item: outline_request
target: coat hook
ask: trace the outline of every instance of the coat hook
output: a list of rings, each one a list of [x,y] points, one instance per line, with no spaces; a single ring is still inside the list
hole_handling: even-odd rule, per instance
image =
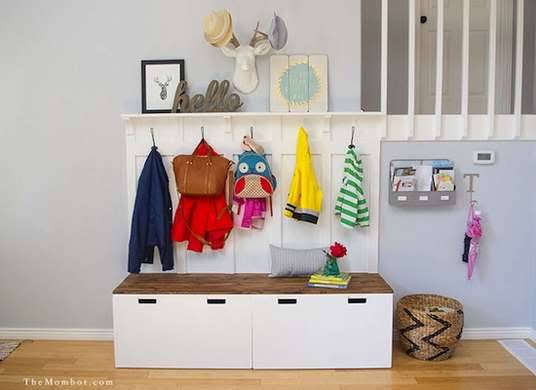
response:
[[[252,138],[253,140],[254,136],[254,126],[250,126],[250,138]]]
[[[156,147],[154,133],[154,128],[151,127],[150,130],[152,141],[153,147]]]
[[[354,139],[356,128],[357,127],[353,126],[351,128],[351,140],[349,146],[349,148],[353,148],[355,147],[354,143]]]
[[[201,136],[204,141],[205,136],[204,138],[204,130],[205,130],[204,126],[201,126],[200,128],[201,132]]]
[[[475,177],[479,178],[480,176],[480,174],[476,173],[467,173],[469,174],[464,174],[464,178],[470,177],[469,178],[469,188],[466,192],[470,193],[470,201],[473,202],[473,193],[475,192],[474,189],[474,179]]]

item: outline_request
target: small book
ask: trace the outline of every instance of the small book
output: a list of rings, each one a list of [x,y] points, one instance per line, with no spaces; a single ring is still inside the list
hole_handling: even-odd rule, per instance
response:
[[[309,282],[310,283],[324,284],[335,285],[347,285],[349,281],[336,281],[334,280],[328,281],[317,279],[310,279]]]
[[[352,277],[347,273],[342,272],[337,275],[325,275],[320,272],[311,275],[310,279],[326,281],[349,281]]]
[[[314,283],[310,283],[309,282],[308,287],[317,288],[328,288],[341,289],[345,289],[349,286],[347,284],[345,285],[326,284]]]

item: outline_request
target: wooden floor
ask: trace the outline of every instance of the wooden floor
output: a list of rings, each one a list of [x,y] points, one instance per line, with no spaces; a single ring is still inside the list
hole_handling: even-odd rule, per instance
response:
[[[476,390],[513,389],[517,390],[536,389],[536,378],[495,341],[462,341],[453,359],[443,362],[422,362],[408,357],[395,347],[393,369],[357,370],[273,371],[231,370],[121,369],[115,369],[113,363],[113,346],[111,342],[47,341],[26,341],[0,365],[0,390],[41,388],[54,389],[102,388],[131,390],[148,389],[163,390],[170,389],[226,390],[230,389],[245,390],[306,390],[351,390],[408,389],[427,390],[467,389]],[[68,385],[48,386],[25,385],[24,380],[49,378],[56,381],[66,379],[94,381],[99,379],[113,381],[113,385],[98,385],[72,386]]]

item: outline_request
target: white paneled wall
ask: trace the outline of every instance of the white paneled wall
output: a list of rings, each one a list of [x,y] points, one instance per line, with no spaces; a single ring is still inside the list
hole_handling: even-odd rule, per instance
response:
[[[202,254],[187,252],[184,244],[176,244],[175,258],[176,272],[269,272],[269,244],[298,248],[308,248],[327,245],[336,240],[347,244],[350,255],[343,263],[343,269],[356,272],[376,272],[378,268],[378,224],[380,143],[384,140],[398,141],[455,140],[536,140],[536,115],[520,115],[521,133],[517,133],[517,119],[515,115],[497,115],[494,134],[489,133],[489,115],[440,115],[441,127],[437,127],[438,115],[384,115],[380,113],[283,113],[243,113],[221,114],[197,114],[125,115],[127,146],[127,168],[129,211],[131,216],[135,197],[137,180],[151,146],[150,128],[154,128],[157,145],[165,160],[170,180],[170,190],[175,207],[178,199],[170,163],[175,155],[191,153],[201,138],[201,125],[205,130],[205,138],[219,152],[234,160],[240,152],[240,141],[254,126],[254,138],[264,146],[279,184],[273,198],[274,216],[268,218],[263,231],[243,231],[235,227],[223,251],[212,251],[208,249]],[[296,133],[301,125],[307,129],[317,177],[324,192],[323,209],[317,226],[281,217],[294,168]],[[342,228],[333,213],[334,202],[342,176],[343,157],[349,142],[353,125],[357,126],[357,144],[363,157],[365,172],[365,184],[371,217],[371,226],[367,229],[347,230]],[[141,272],[159,272],[160,265],[157,259],[154,265],[144,265]]]
[[[377,270],[377,238],[379,171],[379,143],[377,139],[379,121],[372,116],[353,117],[324,114],[320,115],[289,116],[269,115],[197,115],[183,116],[179,115],[148,116],[127,116],[127,152],[129,216],[134,203],[137,180],[151,146],[150,128],[154,128],[156,143],[165,161],[170,179],[170,190],[175,209],[178,199],[171,164],[174,155],[191,153],[201,138],[200,127],[204,126],[206,140],[219,152],[234,160],[240,152],[240,141],[254,126],[254,139],[263,145],[271,161],[273,171],[278,180],[278,187],[273,198],[274,212],[273,217],[268,216],[263,231],[246,231],[235,228],[225,246],[225,250],[215,251],[208,249],[201,254],[185,251],[185,244],[177,244],[175,252],[176,272],[270,272],[269,243],[296,248],[324,247],[336,240],[348,245],[350,256],[342,263],[343,269],[350,271],[373,272]],[[303,125],[309,133],[310,147],[317,177],[324,194],[323,208],[318,225],[292,220],[282,216],[294,168],[297,129]],[[365,190],[369,198],[372,226],[367,229],[348,230],[341,227],[333,212],[334,204],[341,179],[345,152],[350,139],[352,125],[357,125],[357,144],[363,156],[365,171]],[[142,272],[158,272],[161,268],[158,260],[152,265],[144,265]]]

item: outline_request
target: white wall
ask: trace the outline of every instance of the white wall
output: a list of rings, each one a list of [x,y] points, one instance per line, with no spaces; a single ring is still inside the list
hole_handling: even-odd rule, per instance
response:
[[[163,0],[151,1],[71,1],[3,0],[0,15],[0,111],[0,153],[3,163],[0,169],[0,327],[75,327],[102,328],[111,326],[111,290],[126,274],[127,232],[124,129],[119,117],[121,113],[140,112],[140,59],[185,58],[186,76],[195,91],[203,91],[210,80],[228,78],[232,75],[233,63],[219,51],[205,43],[202,34],[202,17],[214,8],[228,8],[233,14],[238,38],[247,43],[258,17],[267,22],[275,9],[288,23],[289,33],[288,53],[327,53],[329,58],[330,110],[355,110],[359,105],[359,86],[360,1],[334,0],[322,8],[307,0],[258,2],[244,0],[210,1]],[[265,57],[258,61],[261,82],[257,93],[244,97],[246,110],[268,111],[269,58]]]
[[[533,338],[536,342],[536,259],[534,255],[533,256],[533,261],[532,280],[531,282],[532,290],[529,295],[532,302],[532,323],[531,321],[533,332]]]
[[[397,297],[408,294],[426,292],[450,296],[460,300],[464,306],[466,328],[500,327],[528,327],[531,322],[531,312],[534,305],[533,298],[536,243],[534,239],[534,222],[536,218],[536,210],[533,199],[536,186],[532,179],[536,156],[536,142],[387,142],[382,145],[382,182],[380,236],[380,272],[392,286]],[[455,206],[410,208],[395,207],[388,204],[389,162],[393,159],[411,159],[416,158],[449,158],[456,162],[457,202]],[[478,201],[483,213],[483,237],[473,278],[470,282],[466,278],[467,265],[461,261],[468,202],[467,186],[463,179],[463,173],[480,173],[480,178],[476,179],[474,198]],[[496,150],[497,164],[488,166],[472,164],[472,150]]]
[[[524,27],[525,31],[524,38],[525,42],[524,49],[524,77],[527,83],[524,83],[523,98],[523,112],[528,113],[536,113],[536,26],[534,22],[536,15],[536,1],[525,1],[524,16]]]
[[[533,102],[532,112],[536,114],[536,33],[536,29],[533,23],[529,23],[531,24],[533,33],[532,38],[534,43],[532,60],[533,74],[532,83],[533,87],[532,94],[532,104]],[[533,280],[531,284],[533,286],[532,297],[532,322],[533,334],[532,336],[533,340],[536,340],[536,255],[532,257],[534,257],[533,271]],[[536,4],[533,2],[531,2],[532,14],[536,18]]]

